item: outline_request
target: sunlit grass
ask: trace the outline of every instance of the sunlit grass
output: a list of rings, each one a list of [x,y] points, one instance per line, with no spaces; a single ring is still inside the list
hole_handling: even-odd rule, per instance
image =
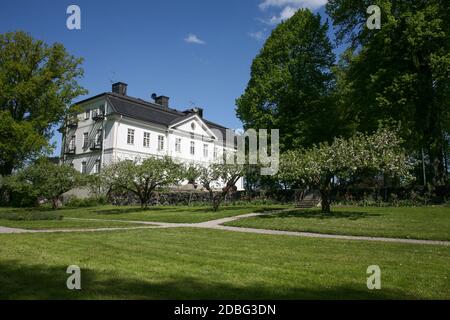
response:
[[[450,299],[450,252],[447,247],[438,246],[316,239],[282,236],[247,234],[215,230],[176,228],[172,229],[150,229],[135,231],[121,231],[93,233],[0,235],[0,299],[284,299],[360,299],[364,298],[385,299],[397,298],[404,299]],[[66,267],[74,264],[80,266],[82,287],[80,291],[66,290]],[[376,264],[381,268],[382,290],[367,290],[367,266]]]
[[[427,207],[385,207],[381,208],[375,207],[336,207],[331,214],[322,214],[319,209],[299,210],[266,216],[244,219],[232,222],[226,225],[277,230],[299,231],[337,234],[407,238],[441,240],[450,240],[450,207],[442,206],[429,206]]]

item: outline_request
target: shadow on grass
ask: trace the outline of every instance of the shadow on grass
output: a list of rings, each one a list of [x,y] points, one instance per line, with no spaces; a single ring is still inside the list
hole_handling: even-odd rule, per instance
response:
[[[15,213],[28,212],[58,212],[75,209],[76,208],[68,207],[63,207],[56,209],[52,209],[51,207],[47,207],[43,206],[44,207],[37,207],[17,208],[0,208],[1,213],[2,212],[11,212]]]
[[[177,275],[168,275],[170,280],[157,280],[149,274],[148,279],[154,282],[129,278],[119,278],[117,273],[109,276],[107,272],[99,273],[91,269],[81,269],[81,290],[69,290],[66,286],[67,279],[70,275],[65,273],[67,266],[22,265],[16,261],[0,261],[0,299],[139,299],[416,299],[419,298],[400,290],[387,289],[371,291],[365,288],[365,282],[361,284],[351,283],[329,288],[320,288],[302,287],[300,282],[297,286],[288,287],[277,286],[276,282],[272,285],[258,283],[234,285],[220,280],[213,281],[200,278]]]
[[[220,208],[217,212],[214,212],[210,206],[194,207],[182,206],[178,207],[168,206],[170,207],[156,206],[154,207],[142,208],[138,207],[126,208],[117,207],[119,208],[101,210],[97,210],[93,211],[97,214],[112,215],[118,214],[141,213],[148,213],[150,214],[154,212],[163,213],[165,212],[170,213],[183,213],[188,214],[211,213],[217,213],[240,210],[248,209],[250,207],[244,206],[224,206]],[[269,212],[275,210],[279,210],[283,207],[255,207],[255,211],[260,212]]]
[[[258,217],[262,219],[281,218],[293,218],[322,219],[344,219],[355,220],[372,217],[379,216],[381,214],[364,212],[344,211],[334,212],[328,213],[324,213],[320,211],[314,210],[300,210],[296,211],[292,211],[284,212],[278,214],[263,216]]]

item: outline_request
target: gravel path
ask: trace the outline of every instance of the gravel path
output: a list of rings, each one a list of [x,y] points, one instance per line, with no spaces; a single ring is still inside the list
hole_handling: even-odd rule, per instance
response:
[[[302,237],[315,238],[338,239],[343,240],[374,241],[396,243],[421,244],[426,245],[439,245],[450,246],[450,241],[427,240],[395,238],[377,237],[358,236],[327,234],[306,232],[286,231],[262,229],[240,227],[224,226],[223,224],[228,222],[251,217],[274,214],[274,211],[269,213],[253,213],[196,223],[175,223],[144,221],[138,221],[103,219],[71,218],[65,218],[69,220],[98,221],[102,221],[134,223],[149,226],[133,227],[99,228],[95,229],[57,229],[35,230],[30,230],[2,227],[0,225],[0,234],[5,233],[45,233],[68,232],[97,232],[104,231],[127,230],[166,228],[179,228],[184,227],[222,230],[234,232],[274,235],[281,235]],[[281,210],[284,211],[293,209]]]

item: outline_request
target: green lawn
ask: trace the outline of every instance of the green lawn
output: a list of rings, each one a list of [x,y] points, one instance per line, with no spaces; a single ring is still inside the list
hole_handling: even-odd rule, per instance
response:
[[[65,208],[57,211],[65,217],[78,218],[102,219],[121,220],[144,221],[183,223],[194,223],[254,212],[262,212],[270,210],[282,209],[288,207],[281,205],[258,205],[236,206],[232,205],[226,206],[222,206],[218,212],[213,212],[209,206],[199,207],[177,206],[157,206],[146,209],[142,209],[136,206],[109,206],[103,206],[83,208]],[[33,209],[22,209],[0,208],[0,212],[5,211],[36,210],[41,211],[50,210],[45,208]]]
[[[352,235],[377,236],[387,237],[444,240],[450,240],[450,207],[441,206],[425,207],[380,208],[376,207],[334,207],[332,214],[322,214],[319,209],[298,210],[266,216],[244,219],[228,223],[227,225],[278,230],[298,231]]]
[[[388,298],[417,299],[421,298],[450,299],[450,249],[442,246],[400,244],[301,238],[285,236],[247,234],[213,230],[177,228],[173,229],[155,229],[90,233],[0,235],[0,299],[238,299],[279,299],[322,298],[333,299]],[[76,292],[66,289],[66,267],[73,264],[80,266],[82,273],[82,290]],[[366,286],[366,267],[376,264],[381,268],[382,290],[369,291]]]
[[[38,230],[41,229],[88,229],[99,228],[122,227],[134,227],[145,226],[142,224],[137,224],[124,222],[104,221],[93,221],[71,220],[44,220],[24,221],[20,221],[4,220],[0,219],[0,226],[13,228],[28,229]]]

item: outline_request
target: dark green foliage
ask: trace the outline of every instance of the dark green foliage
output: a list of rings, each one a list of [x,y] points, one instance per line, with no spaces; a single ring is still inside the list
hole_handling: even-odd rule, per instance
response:
[[[341,121],[340,114],[336,108],[333,95],[334,79],[331,69],[334,63],[335,57],[332,51],[332,45],[327,36],[328,27],[327,23],[321,23],[321,15],[314,15],[308,10],[299,10],[293,17],[277,26],[273,31],[259,54],[253,61],[251,69],[251,77],[244,94],[236,101],[237,107],[236,111],[239,118],[243,121],[245,128],[262,129],[280,129],[281,150],[310,146],[314,143],[331,140],[335,136],[344,131],[345,127]]]
[[[339,67],[338,85],[341,102],[354,120],[356,129],[362,131],[375,131],[380,121],[395,122],[399,125],[401,134],[411,155],[421,159],[422,148],[425,152],[426,161],[431,177],[428,181],[435,187],[441,187],[447,184],[445,158],[449,143],[445,136],[450,130],[450,2],[439,0],[422,0],[418,1],[402,0],[363,0],[359,1],[347,0],[330,0],[326,8],[338,30],[338,40],[348,41],[351,45],[348,51],[343,55]],[[367,6],[377,4],[382,10],[382,21],[381,30],[370,30],[365,27]]]
[[[76,81],[83,76],[83,71],[80,67],[82,60],[69,55],[62,44],[48,45],[41,41],[33,39],[30,35],[23,32],[12,32],[0,35],[0,175],[9,175],[15,169],[19,168],[28,160],[32,160],[48,152],[51,148],[49,141],[53,133],[53,127],[59,123],[67,112],[72,99],[83,94],[87,93]]]

